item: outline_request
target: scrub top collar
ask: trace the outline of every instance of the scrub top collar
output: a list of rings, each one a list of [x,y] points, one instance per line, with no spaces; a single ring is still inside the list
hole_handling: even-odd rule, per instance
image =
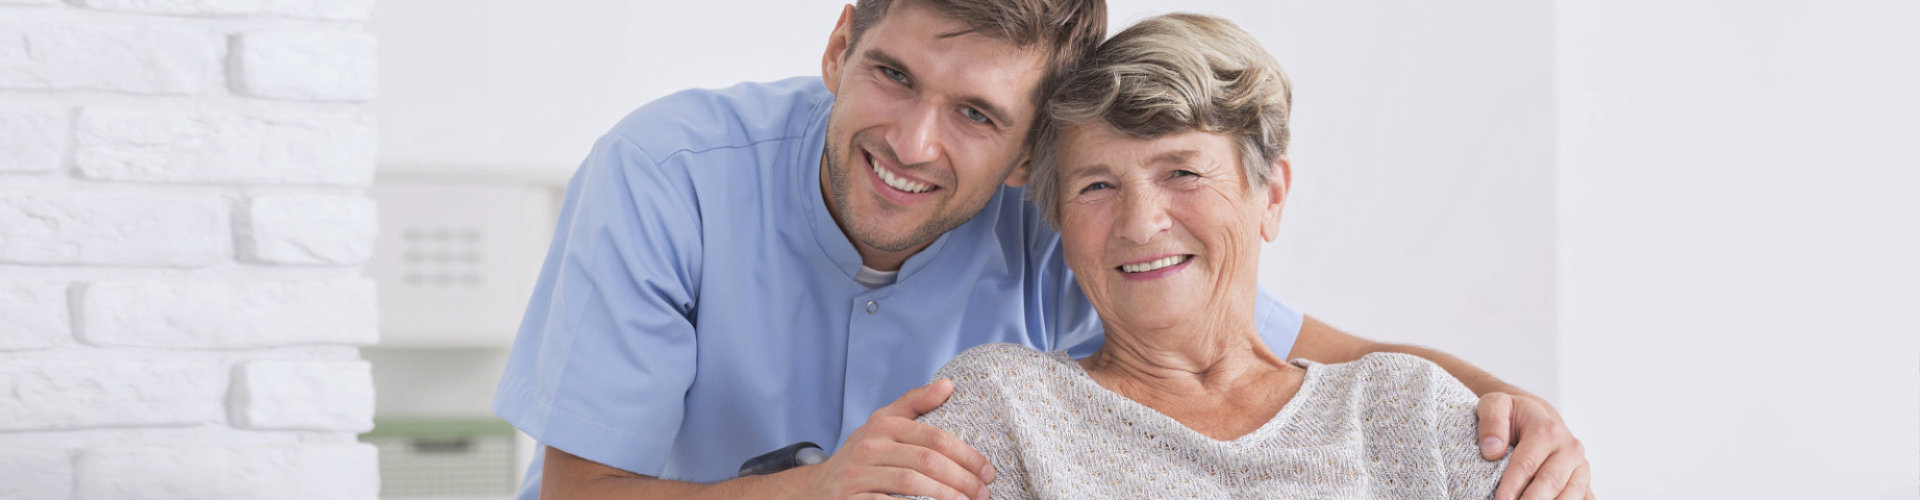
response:
[[[829,93],[826,97],[816,100],[810,113],[805,138],[795,152],[792,186],[801,191],[799,198],[807,206],[800,208],[812,214],[807,219],[817,244],[822,251],[844,275],[848,283],[857,284],[854,278],[864,263],[849,238],[834,220],[826,204],[821,187],[827,124],[835,98]],[[893,285],[909,281],[917,272],[936,260],[954,234],[980,223],[980,214],[976,214],[960,227],[942,234],[932,244],[911,256],[903,263]],[[1001,201],[997,192],[995,198],[989,201],[989,209]]]

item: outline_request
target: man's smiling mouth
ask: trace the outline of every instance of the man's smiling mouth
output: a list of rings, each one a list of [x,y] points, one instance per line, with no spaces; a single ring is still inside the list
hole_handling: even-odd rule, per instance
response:
[[[937,186],[912,180],[895,175],[889,170],[874,160],[874,156],[870,152],[862,151],[876,175],[888,186],[906,193],[918,194],[934,190]]]

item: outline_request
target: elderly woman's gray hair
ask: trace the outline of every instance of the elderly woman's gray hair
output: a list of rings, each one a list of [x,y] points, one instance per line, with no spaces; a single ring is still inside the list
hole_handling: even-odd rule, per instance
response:
[[[1043,108],[1034,141],[1028,197],[1039,206],[1048,223],[1059,227],[1059,181],[1060,143],[1070,127],[1102,122],[1129,136],[1146,139],[1194,130],[1233,136],[1249,188],[1268,186],[1271,181],[1271,165],[1286,152],[1291,95],[1290,82],[1280,67],[1252,36],[1225,19],[1191,14],[1168,14],[1141,21],[1109,39],[1059,86]]]

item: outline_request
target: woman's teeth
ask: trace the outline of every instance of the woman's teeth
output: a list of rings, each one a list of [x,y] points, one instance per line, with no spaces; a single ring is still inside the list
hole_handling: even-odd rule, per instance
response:
[[[873,164],[873,170],[886,184],[896,189],[910,193],[922,193],[930,190],[933,186],[905,179],[899,178],[895,176],[885,169],[876,164]]]
[[[1170,256],[1148,262],[1132,264],[1127,264],[1120,267],[1122,271],[1128,273],[1139,273],[1152,271],[1168,267],[1182,263],[1189,259],[1192,255],[1178,255],[1174,256]]]

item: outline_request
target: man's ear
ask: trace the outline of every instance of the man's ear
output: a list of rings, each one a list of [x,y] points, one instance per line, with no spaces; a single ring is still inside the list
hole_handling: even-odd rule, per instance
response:
[[[1267,189],[1269,197],[1262,216],[1261,229],[1261,235],[1265,241],[1270,242],[1276,239],[1285,201],[1289,193],[1291,182],[1290,160],[1284,155],[1274,161],[1269,167],[1273,169],[1269,177],[1270,181]]]
[[[1029,182],[1029,178],[1031,171],[1031,155],[1023,155],[1018,164],[1012,171],[1005,181],[1005,185],[1012,187],[1019,187],[1024,185]]]
[[[833,31],[830,35],[822,61],[822,75],[824,84],[829,91],[837,94],[837,89],[841,74],[842,66],[846,60],[846,56],[851,44],[851,31],[855,9],[853,5],[845,5]]]

